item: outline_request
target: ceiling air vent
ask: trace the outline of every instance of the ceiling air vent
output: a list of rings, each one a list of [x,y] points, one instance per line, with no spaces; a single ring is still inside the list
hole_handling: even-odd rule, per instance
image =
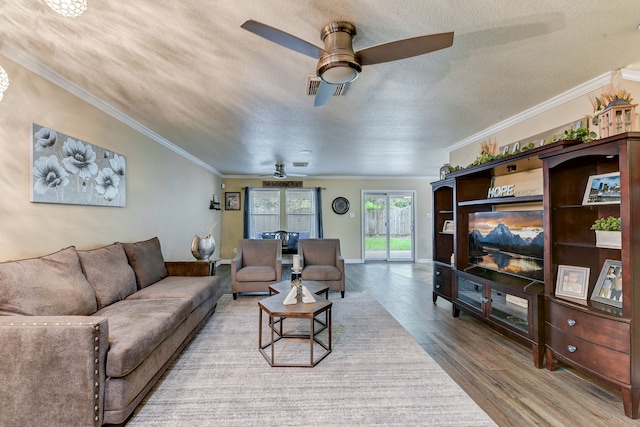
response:
[[[316,96],[321,80],[320,78],[314,75],[307,75],[306,94],[310,96]],[[347,85],[346,83],[336,85],[336,89],[333,96],[340,96],[346,93]]]

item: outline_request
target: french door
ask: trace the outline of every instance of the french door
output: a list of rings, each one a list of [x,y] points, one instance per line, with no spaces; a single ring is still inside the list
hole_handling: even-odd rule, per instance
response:
[[[414,207],[415,191],[363,191],[362,195],[363,217],[363,257],[365,261],[414,261],[415,256],[414,243],[415,234]]]

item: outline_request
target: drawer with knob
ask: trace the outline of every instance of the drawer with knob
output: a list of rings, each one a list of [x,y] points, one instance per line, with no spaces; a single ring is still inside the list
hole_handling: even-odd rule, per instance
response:
[[[450,299],[453,297],[452,286],[452,272],[451,267],[447,265],[439,264],[434,263],[433,284],[433,290],[438,293],[445,297]]]
[[[557,329],[587,341],[613,349],[620,352],[629,353],[630,349],[630,326],[628,322],[595,315],[589,312],[577,310],[551,301],[548,305],[548,313],[547,322],[552,326]]]
[[[630,383],[630,355],[583,339],[577,336],[562,331],[547,324],[546,332],[547,340],[547,344],[560,359],[564,359],[605,376],[614,380],[626,383]]]

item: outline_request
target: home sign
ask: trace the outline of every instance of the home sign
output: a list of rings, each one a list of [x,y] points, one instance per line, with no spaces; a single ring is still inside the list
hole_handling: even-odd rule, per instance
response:
[[[511,185],[506,185],[494,187],[489,188],[488,193],[488,198],[493,198],[508,197],[515,196],[515,184],[509,184]]]

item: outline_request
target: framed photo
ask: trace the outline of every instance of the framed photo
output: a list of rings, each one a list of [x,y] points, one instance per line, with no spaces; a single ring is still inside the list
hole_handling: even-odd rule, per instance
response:
[[[454,225],[455,225],[453,220],[445,220],[442,231],[444,233],[454,234]]]
[[[617,307],[622,308],[622,265],[621,261],[607,259],[604,263],[591,296],[592,300]]]
[[[588,288],[590,268],[564,265],[559,265],[557,275],[555,295],[568,298],[584,300],[586,303]]]
[[[219,203],[219,198],[217,194],[213,194],[213,202],[217,204]]]
[[[126,207],[127,171],[126,160],[124,156],[113,151],[44,126],[32,122],[30,132],[30,202],[42,203],[119,207]]]
[[[240,192],[225,192],[225,210],[240,210],[241,203],[240,200]]]
[[[590,176],[587,185],[584,195],[582,205],[588,205],[615,204],[620,204],[621,197],[620,180],[620,173],[618,172]]]

